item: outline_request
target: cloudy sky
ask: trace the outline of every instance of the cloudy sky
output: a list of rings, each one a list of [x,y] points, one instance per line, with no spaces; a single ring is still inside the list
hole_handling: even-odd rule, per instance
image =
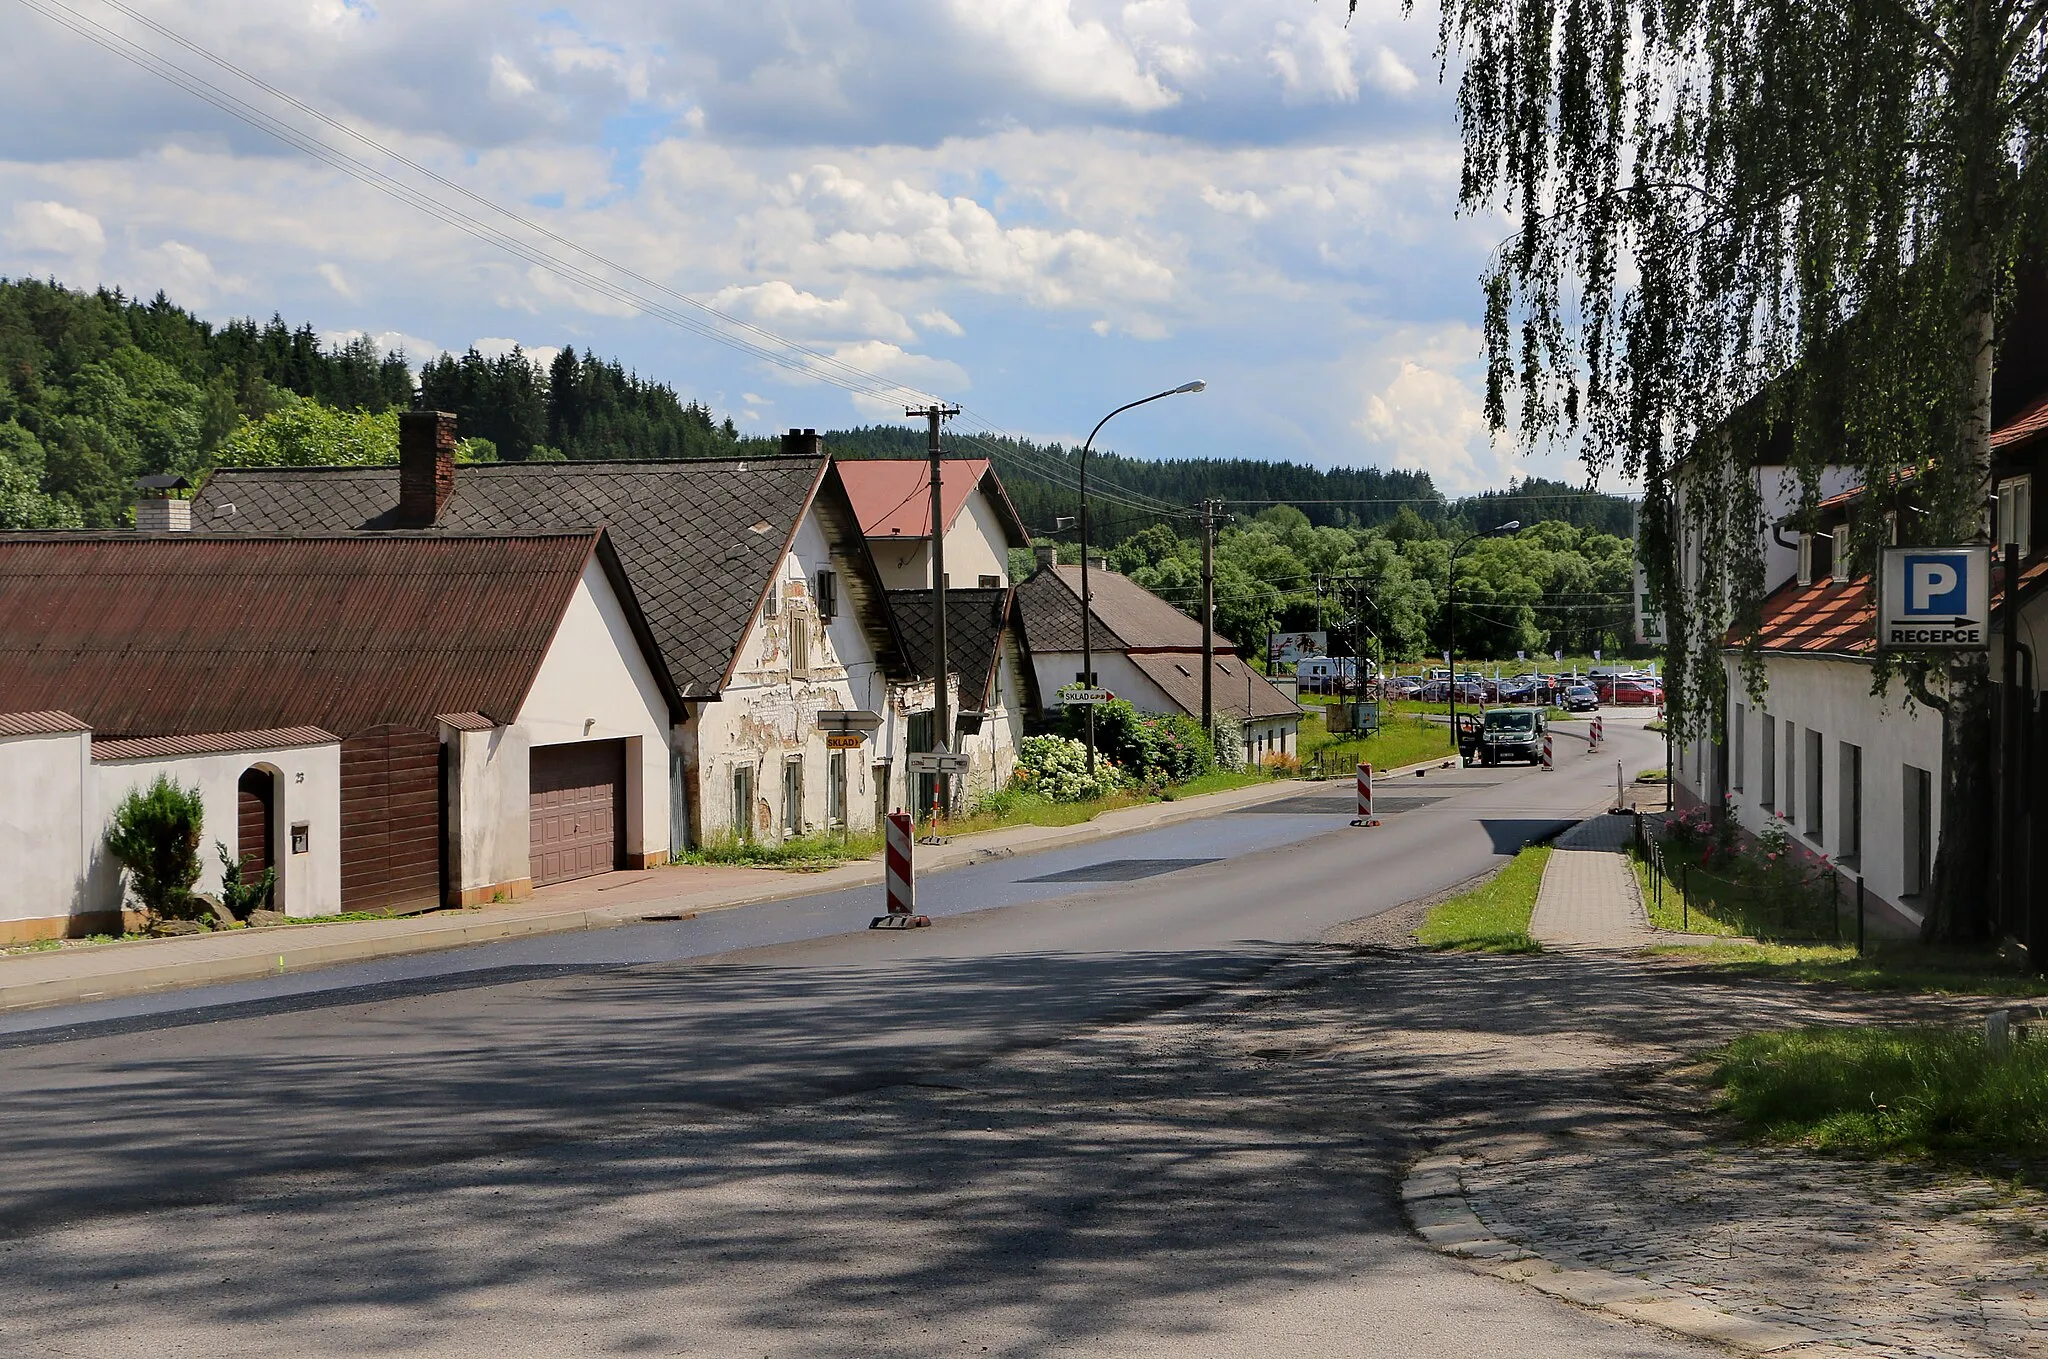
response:
[[[588,346],[661,378],[757,431],[903,418],[891,406],[683,330],[632,304],[669,289],[888,380],[943,394],[1006,432],[1076,440],[1111,405],[1200,376],[1211,388],[1123,418],[1104,442],[1139,456],[1251,456],[1427,469],[1447,491],[1478,489],[1525,471],[1576,476],[1565,457],[1524,458],[1489,441],[1479,409],[1478,269],[1506,222],[1455,214],[1458,151],[1449,92],[1436,81],[1433,16],[1370,0],[1347,27],[1342,0],[747,0],[63,0],[78,11],[253,104],[557,258],[563,248],[336,133],[120,12],[125,7],[484,199],[590,249],[644,281],[584,261],[608,286],[559,277],[293,150],[14,3],[0,50],[0,273],[157,290],[213,318],[278,312],[335,336],[367,332],[420,356],[438,349]]]

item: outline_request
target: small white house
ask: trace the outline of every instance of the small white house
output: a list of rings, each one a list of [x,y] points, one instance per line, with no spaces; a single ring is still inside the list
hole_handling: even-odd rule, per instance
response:
[[[931,589],[931,480],[928,460],[841,459],[835,462],[883,581],[890,591]],[[948,589],[1002,589],[1012,585],[1008,551],[1031,546],[1029,535],[988,459],[946,459],[940,464],[941,516],[945,524],[944,553]]]

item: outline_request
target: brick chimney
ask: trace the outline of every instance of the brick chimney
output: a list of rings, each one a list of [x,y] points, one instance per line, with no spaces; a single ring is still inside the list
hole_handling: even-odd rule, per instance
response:
[[[137,481],[138,499],[135,506],[135,527],[139,533],[191,532],[192,527],[191,502],[181,494],[190,489],[190,483],[183,477],[167,474],[141,476]]]
[[[1048,541],[1032,545],[1038,570],[1050,570],[1057,564],[1057,545]]]
[[[442,411],[409,411],[400,414],[400,494],[397,519],[401,527],[424,528],[436,523],[454,491],[456,435],[456,416]]]
[[[782,439],[782,452],[786,455],[798,455],[816,457],[823,457],[824,449],[822,438],[815,429],[793,429],[786,432]]]

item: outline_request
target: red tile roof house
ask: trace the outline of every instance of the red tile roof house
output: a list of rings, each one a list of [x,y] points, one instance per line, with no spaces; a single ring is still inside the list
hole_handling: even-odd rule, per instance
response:
[[[1202,628],[1199,622],[1119,573],[1091,564],[1089,589],[1093,598],[1092,649],[1098,684],[1145,712],[1201,715]],[[1052,705],[1060,688],[1077,681],[1082,674],[1080,567],[1043,565],[1017,591],[1041,702]],[[1219,639],[1212,663],[1212,701],[1215,714],[1237,718],[1244,726],[1248,759],[1257,762],[1276,755],[1297,756],[1301,709]]]
[[[952,712],[980,713],[947,736],[949,749],[970,756],[969,772],[952,783],[956,806],[1005,786],[1014,772],[1032,700],[1021,632],[1015,625],[1008,552],[1031,545],[1029,535],[988,459],[947,459],[941,463],[940,484],[947,584],[948,664]],[[900,754],[932,748],[932,696],[928,679],[937,666],[931,590],[931,480],[928,460],[836,460],[905,642],[912,672],[927,679],[897,692],[890,718]],[[918,778],[910,803],[921,815],[931,804],[933,779]]]
[[[1762,497],[1766,525],[1756,543],[1765,560],[1766,595],[1758,635],[1767,687],[1761,705],[1750,698],[1741,675],[1741,635],[1728,634],[1727,689],[1730,696],[1719,745],[1703,739],[1675,750],[1674,786],[1681,804],[1714,803],[1725,794],[1742,828],[1753,833],[1779,818],[1803,853],[1840,865],[1847,883],[1861,877],[1868,898],[1912,926],[1920,922],[1918,903],[1938,851],[1943,768],[1941,715],[1914,701],[1896,679],[1882,696],[1871,694],[1876,647],[1876,615],[1868,563],[1849,559],[1847,520],[1864,495],[1847,467],[1826,468],[1823,497],[1811,521],[1797,525],[1798,492],[1781,459],[1760,449],[1752,471]],[[1993,434],[1994,477],[2001,503],[1999,537],[2020,544],[2023,566],[2022,640],[2048,640],[2048,537],[2031,495],[2048,451],[2048,398],[2010,415]],[[1885,488],[1879,495],[1895,513],[1911,515],[1910,482]],[[2003,631],[1994,627],[1993,675],[1999,675]]]
[[[663,780],[671,819],[663,847],[737,835],[781,838],[834,825],[871,829],[878,810],[909,795],[885,731],[858,750],[830,750],[821,710],[887,712],[891,686],[910,681],[895,624],[846,491],[814,433],[791,435],[779,456],[680,460],[453,465],[453,416],[418,411],[402,418],[400,467],[222,469],[210,477],[193,502],[194,527],[207,532],[357,532],[382,536],[409,526],[425,534],[513,533],[604,527],[646,620],[665,676],[681,706],[668,730]]]
[[[511,535],[220,536],[193,534],[0,534],[0,713],[1,796],[0,843],[15,874],[28,868],[35,886],[6,896],[0,937],[43,937],[109,927],[121,905],[120,871],[104,848],[105,821],[122,796],[162,772],[203,792],[206,816],[203,891],[220,886],[212,842],[278,871],[278,906],[299,917],[353,910],[402,911],[527,894],[535,884],[669,857],[665,733],[678,700],[658,662],[649,627],[604,531],[584,530]]]

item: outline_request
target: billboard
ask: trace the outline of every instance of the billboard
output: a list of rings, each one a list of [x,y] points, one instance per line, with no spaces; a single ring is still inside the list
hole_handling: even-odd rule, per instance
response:
[[[1270,664],[1294,664],[1306,656],[1327,655],[1328,633],[1321,631],[1269,633],[1268,659]]]

